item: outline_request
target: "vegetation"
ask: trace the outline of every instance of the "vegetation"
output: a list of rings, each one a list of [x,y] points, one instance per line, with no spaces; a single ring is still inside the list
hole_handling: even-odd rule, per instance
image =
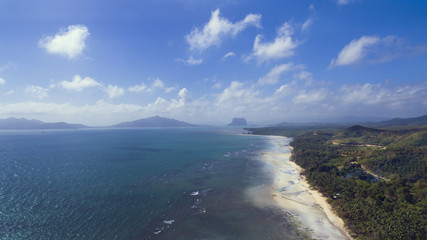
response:
[[[292,158],[300,166],[305,169],[304,173],[308,182],[328,198],[329,202],[338,215],[343,218],[347,226],[358,239],[426,239],[427,221],[427,128],[412,128],[376,129],[359,126],[355,126],[340,130],[324,130],[304,132],[296,135],[290,145],[294,148]],[[266,129],[253,130],[254,133],[266,133]],[[274,130],[269,127],[268,132],[274,135]],[[285,133],[280,130],[275,133]]]
[[[316,125],[288,126],[274,127],[252,128],[245,128],[245,130],[247,130],[255,134],[260,135],[273,135],[290,137],[294,137],[299,135],[303,133],[311,131],[324,130],[324,131],[333,129],[344,128],[344,127],[340,125],[336,125],[326,124],[324,125]]]

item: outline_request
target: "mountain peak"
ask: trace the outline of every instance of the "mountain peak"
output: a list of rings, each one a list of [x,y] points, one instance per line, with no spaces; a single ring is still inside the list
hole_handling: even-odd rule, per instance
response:
[[[70,124],[63,122],[46,123],[39,120],[33,119],[29,120],[25,118],[16,118],[12,117],[10,118],[4,119],[0,119],[0,129],[3,130],[25,130],[48,129],[69,129],[88,128],[87,126],[79,124]]]
[[[247,126],[247,123],[245,118],[233,118],[232,122],[229,124],[227,125],[230,126]]]
[[[192,124],[185,122],[169,118],[161,117],[157,115],[155,116],[141,119],[133,121],[127,122],[123,122],[113,126],[114,127],[130,127],[128,128],[137,127],[188,127],[197,126]]]

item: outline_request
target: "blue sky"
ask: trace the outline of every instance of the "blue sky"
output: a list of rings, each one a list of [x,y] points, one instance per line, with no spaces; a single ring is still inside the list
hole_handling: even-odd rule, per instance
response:
[[[23,117],[48,121],[63,121],[101,126],[157,115],[174,118],[198,124],[221,124],[229,122],[233,117],[245,117],[251,123],[265,123],[332,120],[347,116],[396,117],[412,117],[427,114],[427,1],[384,1],[362,0],[286,1],[188,0],[106,1],[0,0],[0,118]]]

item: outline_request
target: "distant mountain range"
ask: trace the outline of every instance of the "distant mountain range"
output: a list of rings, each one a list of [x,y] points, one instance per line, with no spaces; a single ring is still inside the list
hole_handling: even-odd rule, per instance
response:
[[[30,120],[23,118],[9,118],[7,119],[0,119],[0,130],[24,130],[47,129],[76,129],[87,128],[89,127],[81,124],[69,124],[64,122],[60,122],[48,123],[37,120]]]
[[[63,122],[57,122],[49,123],[36,120],[30,120],[23,118],[10,118],[6,119],[0,119],[0,130],[22,130],[45,129],[77,129],[88,128],[90,127],[80,124],[71,124]],[[173,119],[156,116],[152,117],[146,118],[128,122],[123,122],[110,127],[121,128],[146,127],[187,127],[198,126],[186,122]],[[427,126],[427,115],[413,118],[395,118],[390,120],[378,122],[373,122],[357,123],[360,125],[367,127],[382,127],[405,126]],[[330,123],[286,123],[274,124],[272,127],[283,127],[306,126],[313,126],[317,125],[328,126],[345,126],[345,123],[336,124]],[[246,120],[243,118],[235,118],[228,126],[246,126]]]
[[[390,120],[382,121],[369,122],[363,121],[355,121],[358,119],[356,118],[353,119],[349,118],[349,121],[335,122],[329,123],[331,122],[316,122],[298,123],[294,123],[284,122],[272,125],[269,127],[284,127],[317,126],[329,126],[333,127],[337,126],[341,126],[360,125],[368,127],[382,127],[405,126],[427,126],[427,115],[422,116],[413,118],[395,118]]]
[[[367,126],[380,127],[384,127],[403,126],[426,126],[427,124],[427,115],[422,115],[424,116],[402,119],[404,118],[396,118],[386,121],[371,123],[362,124],[362,125]]]
[[[151,117],[137,120],[129,122],[123,122],[116,125],[111,126],[113,127],[120,128],[144,127],[189,127],[198,126],[196,125],[185,122],[173,119],[156,116],[153,117]]]

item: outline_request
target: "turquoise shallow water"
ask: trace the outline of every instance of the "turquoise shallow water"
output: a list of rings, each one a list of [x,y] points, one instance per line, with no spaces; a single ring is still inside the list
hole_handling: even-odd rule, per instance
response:
[[[301,239],[300,235],[286,218],[273,209],[260,209],[253,206],[245,197],[245,189],[252,185],[270,180],[261,173],[258,158],[261,150],[266,147],[265,138],[224,134],[224,130],[212,128],[191,128],[187,129],[107,129],[64,131],[0,131],[0,239]]]

